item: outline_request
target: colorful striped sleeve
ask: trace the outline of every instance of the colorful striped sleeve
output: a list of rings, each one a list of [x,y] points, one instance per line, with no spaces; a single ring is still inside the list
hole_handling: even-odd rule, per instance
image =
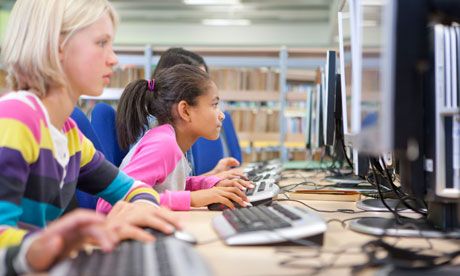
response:
[[[30,164],[36,162],[38,158],[40,149],[39,146],[41,127],[40,120],[32,107],[21,99],[4,99],[0,101],[0,192],[0,247],[19,245],[27,231],[17,229],[17,224],[23,212],[21,205],[21,200],[23,196],[30,171]]]
[[[81,152],[80,175],[78,182],[78,188],[84,191],[98,196],[102,198],[112,205],[121,200],[132,202],[139,200],[149,201],[156,205],[159,205],[159,197],[156,191],[149,186],[142,182],[136,181],[121,171],[105,159],[102,153],[96,150],[90,141],[81,134],[82,150]]]

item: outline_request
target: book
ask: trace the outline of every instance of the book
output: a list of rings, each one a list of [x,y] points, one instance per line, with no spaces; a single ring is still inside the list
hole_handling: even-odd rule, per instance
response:
[[[307,200],[330,201],[348,201],[355,202],[361,199],[361,193],[354,191],[328,190],[311,190],[299,189],[294,191],[288,192],[284,194],[280,194],[277,196],[281,199],[287,197],[290,199],[301,200]]]

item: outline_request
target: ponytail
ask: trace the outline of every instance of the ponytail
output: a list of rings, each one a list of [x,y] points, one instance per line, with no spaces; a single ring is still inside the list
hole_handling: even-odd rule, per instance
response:
[[[147,104],[153,100],[154,92],[149,90],[149,82],[145,80],[137,80],[128,84],[124,90],[119,102],[117,109],[116,124],[118,140],[119,144],[122,149],[126,149],[137,140],[139,136],[143,135],[146,129],[145,127],[148,123],[148,117],[151,113]]]
[[[172,112],[173,106],[183,100],[193,107],[197,104],[197,97],[204,94],[210,85],[211,81],[208,74],[197,67],[191,65],[179,64],[167,69],[160,71],[154,81],[138,80],[134,81],[127,85],[120,99],[117,110],[116,124],[119,144],[122,149],[128,148],[132,144],[137,141],[138,137],[144,134],[147,129],[149,115],[155,116],[159,125],[167,123],[173,124],[175,118]]]

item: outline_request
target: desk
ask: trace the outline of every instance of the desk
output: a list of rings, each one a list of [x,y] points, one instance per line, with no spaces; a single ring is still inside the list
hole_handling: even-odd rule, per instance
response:
[[[347,253],[339,254],[334,266],[322,271],[317,275],[350,275],[350,265],[366,263],[367,257],[361,253],[361,245],[375,238],[375,237],[357,233],[342,227],[340,222],[329,222],[322,249],[323,253],[318,257],[314,257],[316,250],[300,246],[227,246],[220,240],[211,243],[196,246],[197,250],[208,262],[215,275],[219,276],[230,275],[258,275],[262,276],[277,275],[310,275],[314,270],[307,268],[296,268],[279,266],[280,262],[288,260],[295,256],[300,256],[294,264],[298,266],[317,266],[322,263],[326,265],[334,259],[334,255],[328,252],[336,252],[347,249]],[[211,225],[212,218],[221,213],[216,211],[212,212],[204,209],[196,209],[179,213],[185,225],[185,229],[196,236],[199,242],[203,242],[218,238]],[[308,205],[323,210],[335,210],[341,208],[346,208],[356,210],[354,202],[322,201],[305,201]],[[460,241],[429,239],[435,248],[447,252],[457,250],[460,246]],[[319,213],[325,220],[334,219],[342,220],[353,217],[374,215],[381,216],[386,214],[375,213],[345,214],[341,213]],[[408,247],[428,247],[429,245],[425,239],[417,238],[400,238],[397,246]],[[281,182],[281,186],[297,181],[294,179],[289,179]],[[398,238],[386,238],[387,241],[396,242]],[[301,206],[294,202],[284,202],[281,204],[291,204]],[[320,180],[323,175],[315,175],[315,180]],[[372,274],[372,271],[368,271],[364,274]],[[458,264],[460,258],[457,258]]]

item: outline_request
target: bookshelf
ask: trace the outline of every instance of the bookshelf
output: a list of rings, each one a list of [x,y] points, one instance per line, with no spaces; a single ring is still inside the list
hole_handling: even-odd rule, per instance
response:
[[[307,101],[307,90],[312,88],[315,78],[315,70],[324,64],[326,49],[266,48],[191,48],[187,49],[202,55],[210,68],[211,76],[219,88],[220,96],[223,102],[223,108],[231,113],[247,161],[263,160],[264,156],[270,158],[292,159],[292,155],[301,155],[299,159],[305,159],[305,137],[304,133],[305,119],[305,108]],[[109,86],[100,97],[81,97],[89,105],[84,109],[89,110],[96,100],[109,101],[115,105],[121,94],[124,86],[132,80],[140,78],[150,78],[154,66],[158,61],[162,53],[169,48],[163,47],[153,48],[148,45],[144,47],[121,46],[115,48],[119,61],[114,77]]]

